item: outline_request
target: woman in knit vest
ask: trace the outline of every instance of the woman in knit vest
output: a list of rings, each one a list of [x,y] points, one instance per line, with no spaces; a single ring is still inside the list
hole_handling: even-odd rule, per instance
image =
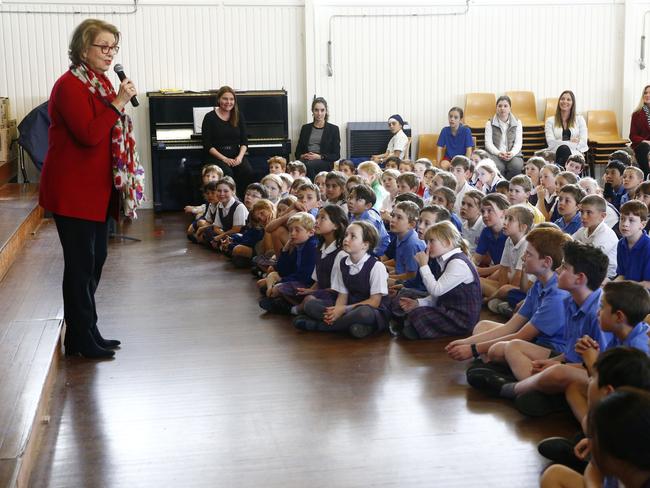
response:
[[[486,122],[485,133],[485,146],[490,158],[494,161],[499,171],[509,179],[521,173],[524,165],[524,161],[521,153],[523,137],[523,131],[521,123],[511,112],[511,99],[507,96],[502,96],[497,99],[495,116]]]

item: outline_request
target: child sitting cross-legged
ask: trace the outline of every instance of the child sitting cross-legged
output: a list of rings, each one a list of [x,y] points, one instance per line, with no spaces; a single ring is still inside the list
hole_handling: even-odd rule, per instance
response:
[[[598,319],[601,295],[600,287],[606,276],[608,261],[606,256],[600,249],[569,240],[564,246],[564,259],[558,275],[558,286],[571,294],[564,302],[563,345],[559,347],[534,344],[520,340],[511,340],[503,346],[503,356],[514,376],[506,375],[488,367],[479,367],[468,370],[467,379],[469,384],[490,394],[515,400],[515,406],[521,411],[529,415],[542,415],[567,408],[564,396],[567,387],[575,381],[584,381],[586,372],[582,365],[582,358],[575,348],[579,339],[587,335],[597,342],[600,348],[604,348],[608,338],[600,329]]]
[[[257,252],[257,248],[264,238],[264,228],[273,218],[275,212],[275,208],[271,201],[266,199],[260,199],[252,206],[247,224],[240,233],[233,234],[224,240],[222,246],[224,253],[232,258],[233,264],[237,267],[245,267],[249,266],[252,258]],[[261,248],[261,252],[266,251]]]
[[[516,205],[521,204],[527,206],[534,216],[534,224],[545,222],[545,218],[539,210],[529,202],[530,195],[533,188],[532,182],[528,176],[524,175],[516,175],[511,179],[509,183],[508,200],[511,205]]]
[[[572,235],[575,241],[585,244],[591,244],[600,249],[607,255],[609,263],[607,276],[610,280],[616,277],[617,261],[617,254],[618,238],[615,233],[605,222],[607,206],[605,199],[598,195],[588,195],[581,200],[580,209],[582,227]]]
[[[216,194],[218,202],[216,206],[210,205],[206,211],[204,218],[211,224],[199,227],[196,234],[196,238],[216,250],[220,249],[221,242],[230,235],[239,232],[246,222],[248,215],[248,211],[243,203],[238,200],[235,195],[236,189],[234,181],[228,177],[224,177],[216,183]],[[213,182],[208,185],[208,188],[212,188]],[[215,211],[210,215],[207,213]]]
[[[473,257],[473,262],[479,267],[478,272],[481,277],[489,277],[498,271],[503,251],[507,237],[503,232],[505,216],[505,211],[509,207],[509,203],[506,197],[497,193],[493,193],[485,196],[481,202],[481,214],[483,222],[485,226],[480,235]]]
[[[286,286],[290,286],[294,289],[301,288],[306,288],[312,285],[313,281],[311,277],[315,266],[317,251],[317,240],[314,234],[315,219],[311,214],[304,212],[299,212],[289,217],[287,222],[289,230],[289,239],[283,247],[273,271],[264,278],[258,281],[258,286],[264,296],[259,303],[260,307],[269,312],[289,314],[290,306],[281,296],[283,288],[286,292]]]
[[[314,282],[311,287],[296,287],[294,283],[289,282],[278,286],[279,291],[283,298],[291,305],[291,314],[298,315],[304,313],[304,303],[312,299],[317,299],[334,304],[336,297],[336,292],[331,289],[332,278],[336,273],[341,259],[347,255],[341,251],[343,238],[348,224],[347,216],[340,207],[333,205],[326,205],[319,210],[314,228],[319,244],[319,251],[316,256],[315,266],[311,278]]]
[[[414,278],[419,267],[415,257],[416,253],[423,251],[426,247],[425,243],[419,239],[415,228],[417,224],[420,210],[415,203],[408,201],[404,201],[396,204],[392,211],[390,223],[390,229],[395,237],[395,250],[393,262],[393,271],[389,273],[389,285],[394,285],[398,281],[402,281]]]
[[[202,168],[202,185],[205,185],[211,181],[215,182],[223,178],[223,173],[222,169],[218,166],[213,164],[208,164]],[[201,204],[203,205],[195,206],[189,205],[184,207],[184,212],[192,214],[196,217],[199,217],[205,213],[206,209],[206,204]]]
[[[382,256],[385,252],[390,242],[390,238],[378,211],[373,208],[376,198],[375,194],[369,186],[364,184],[360,184],[352,188],[348,193],[349,222],[362,221],[366,221],[373,225],[377,231],[378,235],[378,241],[376,246],[372,251],[376,257]]]
[[[375,227],[367,221],[355,221],[347,227],[342,249],[349,255],[345,258],[340,260],[338,272],[332,276],[332,289],[338,293],[335,304],[318,299],[308,300],[304,306],[305,315],[294,318],[294,326],[299,329],[310,331],[346,331],[356,338],[363,338],[386,327],[388,316],[387,298],[388,292],[387,283],[388,275],[385,267],[372,253],[378,242],[378,234]]]
[[[508,298],[511,293],[517,295],[511,299],[515,305],[520,301],[524,299],[529,286],[525,275],[522,271],[523,261],[523,255],[527,246],[526,234],[532,229],[533,221],[533,214],[526,205],[513,205],[506,211],[505,222],[503,232],[508,237],[505,244],[499,268],[496,274],[496,279],[488,278],[481,278],[481,287],[484,298],[484,302],[492,312],[504,314],[511,316],[512,312],[512,306],[508,304]],[[525,286],[521,287],[523,279]]]
[[[479,319],[481,306],[481,298],[479,277],[468,255],[468,248],[460,233],[450,221],[436,223],[425,231],[427,250],[416,254],[416,259],[420,267],[419,271],[429,296],[421,298],[399,297],[399,306],[407,315],[395,314],[393,318],[398,324],[402,322],[403,328],[393,326],[392,330],[411,340],[422,339],[432,339],[444,336],[464,334],[474,326]],[[432,270],[429,266],[430,257],[435,259],[437,266]]]
[[[451,358],[460,361],[475,358],[477,367],[483,365],[481,358],[500,363],[505,362],[505,348],[507,341],[519,339],[551,349],[560,350],[564,343],[564,303],[569,293],[558,288],[558,277],[555,271],[562,263],[564,244],[570,240],[570,236],[555,228],[535,228],[526,235],[527,246],[523,256],[523,270],[537,279],[528,291],[523,306],[504,324],[484,319],[478,323],[470,337],[453,341],[445,349]]]

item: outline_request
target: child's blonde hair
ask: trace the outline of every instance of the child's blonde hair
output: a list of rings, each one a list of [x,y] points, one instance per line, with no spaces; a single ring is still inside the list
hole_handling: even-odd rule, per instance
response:
[[[310,214],[306,212],[299,212],[288,218],[287,224],[288,228],[292,225],[297,225],[307,231],[313,231],[315,224],[315,218]]]
[[[380,167],[374,162],[370,161],[361,162],[357,168],[357,171],[363,171],[370,175],[374,175],[380,177],[381,177],[382,171]]]
[[[205,165],[202,169],[202,177],[210,173],[215,173],[219,175],[219,179],[223,178],[223,171],[218,165],[212,164],[207,164],[209,165]]]
[[[282,187],[283,185],[288,190],[290,189],[292,184],[293,184],[294,179],[293,178],[290,174],[286,173],[282,173],[278,175],[281,179],[283,183]]]
[[[506,210],[506,214],[511,214],[516,220],[520,225],[526,226],[526,233],[530,232],[533,226],[534,220],[534,215],[532,210],[523,204],[517,204],[510,207]]]
[[[456,179],[455,175],[450,172],[446,171],[439,171],[433,178],[440,178],[442,182],[442,186],[450,189],[453,191],[455,191],[457,183],[457,179]]]
[[[468,244],[457,229],[454,224],[449,221],[443,221],[434,224],[426,229],[424,236],[426,241],[437,240],[459,248],[468,256],[470,255],[469,245]]]
[[[281,191],[283,187],[283,181],[281,177],[279,175],[275,174],[268,174],[263,177],[261,181],[262,185],[265,185],[266,182],[272,182],[276,184]]]
[[[480,161],[476,167],[476,171],[480,170],[478,169],[483,169],[493,175],[501,177],[501,175],[495,163],[490,159],[484,159]]]

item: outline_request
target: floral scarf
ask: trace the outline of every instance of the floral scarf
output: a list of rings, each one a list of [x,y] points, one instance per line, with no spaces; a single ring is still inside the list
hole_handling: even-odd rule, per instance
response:
[[[144,170],[140,163],[133,134],[133,125],[130,116],[123,111],[111,130],[111,146],[113,183],[120,195],[120,205],[126,218],[137,219],[136,210],[144,200]],[[94,72],[83,63],[71,68],[71,72],[88,88],[90,92],[99,96],[108,106],[115,99],[116,93],[111,83],[107,77]]]
[[[650,125],[650,110],[647,105],[644,104],[642,108],[646,116],[649,127]]]

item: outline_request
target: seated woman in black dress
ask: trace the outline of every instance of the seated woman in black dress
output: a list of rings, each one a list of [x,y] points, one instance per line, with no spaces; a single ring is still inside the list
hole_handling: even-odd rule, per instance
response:
[[[297,159],[301,160],[307,167],[307,175],[312,181],[320,171],[332,171],[334,161],[340,160],[340,135],[338,126],[328,123],[328,109],[325,98],[318,97],[313,100],[311,108],[313,116],[313,122],[302,126],[295,154]]]
[[[214,163],[223,170],[224,176],[231,176],[236,182],[238,197],[242,200],[247,186],[253,181],[253,169],[245,156],[248,143],[245,122],[238,108],[234,90],[226,85],[218,90],[216,97],[217,105],[214,110],[206,114],[203,120],[202,127],[203,144],[207,159],[206,163]]]

